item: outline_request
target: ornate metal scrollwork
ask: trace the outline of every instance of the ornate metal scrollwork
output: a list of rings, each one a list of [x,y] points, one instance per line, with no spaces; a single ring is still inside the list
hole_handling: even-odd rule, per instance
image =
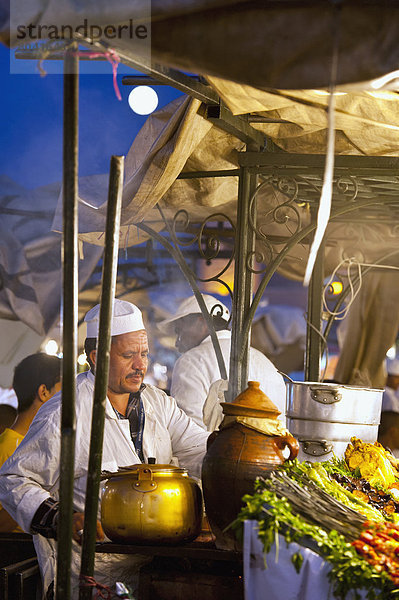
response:
[[[354,176],[345,174],[333,179],[333,200],[338,201],[352,202],[355,201],[359,193],[359,180]],[[316,180],[317,185],[313,180],[311,175],[301,175],[297,174],[294,179],[297,183],[299,188],[298,201],[318,201],[322,191],[322,179],[318,177]]]
[[[250,199],[249,226],[257,238],[256,250],[249,253],[246,259],[247,268],[254,274],[262,274],[279,253],[277,247],[285,244],[301,227],[301,216],[297,206],[299,190],[298,184],[294,179],[272,175],[265,177],[254,191]],[[258,206],[258,199],[268,187],[273,193],[267,195],[265,210]],[[260,268],[254,268],[254,262],[265,265]]]
[[[223,232],[231,233],[231,238],[235,237],[235,226],[232,220],[225,213],[215,213],[207,217],[200,223],[191,228],[189,215],[186,210],[182,209],[175,214],[169,228],[162,211],[160,211],[168,230],[171,242],[177,247],[187,248],[195,244],[198,246],[199,256],[206,261],[211,261],[215,259],[221,259],[221,253],[226,247],[217,228],[207,228],[207,225],[213,222],[227,223],[230,229],[223,228]],[[186,265],[195,279],[200,282],[216,282],[224,287],[232,299],[232,290],[228,283],[222,279],[222,278],[233,262],[234,258],[234,245],[232,245],[230,256],[224,257],[225,263],[221,269],[215,274],[210,277],[204,278],[198,277],[196,273]],[[188,238],[182,237],[182,234],[188,235]]]
[[[359,186],[357,178],[349,175],[344,175],[339,177],[333,182],[339,194],[344,196],[346,201],[352,202],[356,200],[359,190]]]

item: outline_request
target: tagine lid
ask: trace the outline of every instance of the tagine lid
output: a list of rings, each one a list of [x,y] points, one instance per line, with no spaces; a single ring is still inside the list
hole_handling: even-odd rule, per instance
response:
[[[230,403],[225,402],[221,403],[224,415],[259,417],[260,418],[276,419],[281,413],[275,405],[265,393],[260,388],[260,383],[255,381],[248,381],[248,387],[242,392]]]

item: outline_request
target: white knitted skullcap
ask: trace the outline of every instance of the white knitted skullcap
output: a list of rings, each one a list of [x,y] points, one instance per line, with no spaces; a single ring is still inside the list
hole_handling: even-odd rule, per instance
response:
[[[111,336],[121,335],[121,334],[143,330],[145,329],[141,312],[139,308],[133,304],[129,302],[117,299],[115,299],[113,303],[113,314],[111,322]],[[99,304],[89,310],[84,319],[87,325],[87,338],[98,338],[99,322],[100,306]]]

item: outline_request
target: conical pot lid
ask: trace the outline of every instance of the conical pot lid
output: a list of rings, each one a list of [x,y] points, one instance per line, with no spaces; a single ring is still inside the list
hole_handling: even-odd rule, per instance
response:
[[[223,402],[221,404],[224,414],[238,416],[249,416],[261,418],[276,419],[281,413],[270,399],[260,388],[260,383],[255,381],[248,381],[248,387],[242,392],[230,403]]]

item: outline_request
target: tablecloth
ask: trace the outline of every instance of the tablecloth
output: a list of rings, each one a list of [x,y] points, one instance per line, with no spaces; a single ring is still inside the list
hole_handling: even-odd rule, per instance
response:
[[[288,547],[284,538],[279,536],[277,553],[275,544],[267,555],[263,554],[262,544],[257,535],[258,522],[249,520],[244,523],[243,561],[245,600],[334,600],[332,587],[326,575],[332,569],[330,564],[313,551],[295,543],[291,543]],[[297,573],[290,557],[297,551],[301,552],[304,560],[299,573]],[[348,593],[346,600],[353,600],[354,593]],[[366,592],[360,592],[360,598],[366,599]]]

